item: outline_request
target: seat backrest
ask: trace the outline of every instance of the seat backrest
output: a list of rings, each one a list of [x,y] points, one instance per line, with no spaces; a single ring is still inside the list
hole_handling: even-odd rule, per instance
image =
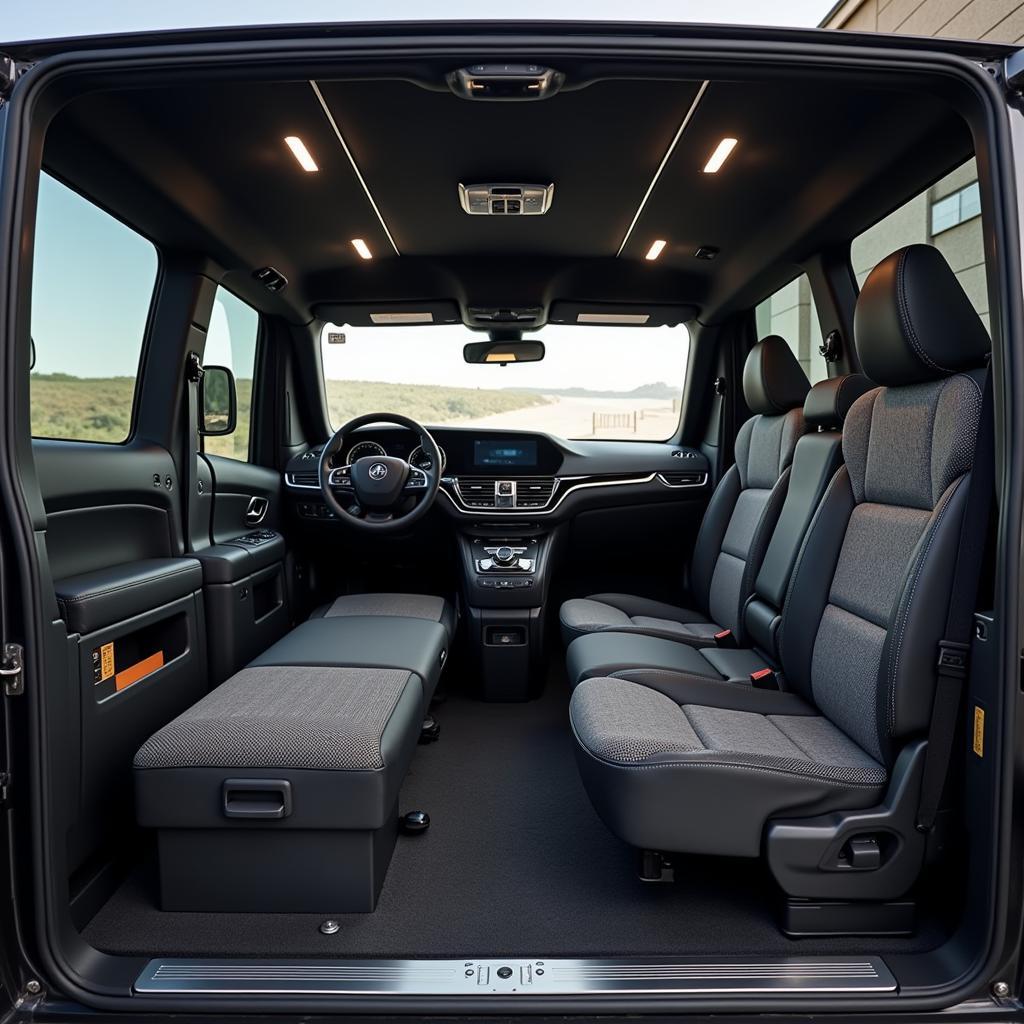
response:
[[[794,449],[805,428],[802,406],[811,385],[788,344],[779,336],[769,336],[758,342],[747,356],[743,376],[744,399],[754,415],[741,426],[735,442],[735,464],[725,473],[714,492],[697,537],[689,577],[691,597],[713,621],[732,630],[737,637],[743,637],[742,614],[783,502]]]
[[[842,462],[842,430],[846,414],[857,399],[875,386],[868,378],[860,374],[849,374],[824,380],[814,385],[807,394],[803,409],[804,420],[809,432],[800,437],[795,446],[785,498],[754,583],[753,592],[744,610],[744,621],[749,641],[773,658],[777,658],[776,634],[781,620],[781,611],[794,564],[806,531],[829,483]]]
[[[787,686],[808,696],[827,717],[876,758],[890,764],[906,739],[926,732],[931,716],[939,642],[944,632],[970,470],[978,428],[989,338],[983,325],[943,257],[931,246],[915,245],[894,252],[874,269],[864,284],[855,311],[855,341],[862,368],[880,386],[857,400],[846,417],[843,446],[846,465],[836,473],[809,528],[787,593],[780,636],[782,666]]]

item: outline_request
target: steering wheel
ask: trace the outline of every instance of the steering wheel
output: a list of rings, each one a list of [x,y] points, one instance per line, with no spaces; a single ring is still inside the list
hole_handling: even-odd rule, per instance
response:
[[[440,450],[428,431],[412,419],[394,413],[373,413],[354,418],[339,428],[323,448],[318,465],[319,485],[328,508],[339,518],[359,528],[377,532],[404,529],[424,516],[435,500],[439,484],[442,460]],[[431,458],[432,470],[424,470],[410,465],[406,460],[392,456],[360,458],[354,464],[330,468],[331,459],[344,448],[350,434],[361,427],[378,423],[394,423],[417,434],[424,452]],[[411,498],[420,498],[412,508],[403,512],[401,507]]]

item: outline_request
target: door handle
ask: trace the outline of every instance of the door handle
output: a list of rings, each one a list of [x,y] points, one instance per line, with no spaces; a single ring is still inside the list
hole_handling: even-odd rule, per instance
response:
[[[245,515],[245,518],[248,525],[258,525],[263,522],[267,514],[269,507],[269,499],[258,496],[251,496]]]

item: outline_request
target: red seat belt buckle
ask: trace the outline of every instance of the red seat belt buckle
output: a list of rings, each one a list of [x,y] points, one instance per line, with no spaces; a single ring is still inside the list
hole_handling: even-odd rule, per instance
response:
[[[779,682],[775,670],[768,668],[764,668],[749,674],[750,681],[753,687],[757,688],[779,690]]]
[[[734,646],[734,640],[732,630],[727,628],[714,634],[713,638],[717,646],[722,647],[729,647]]]

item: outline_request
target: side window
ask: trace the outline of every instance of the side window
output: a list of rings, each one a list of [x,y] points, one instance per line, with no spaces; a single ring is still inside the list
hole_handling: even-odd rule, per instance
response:
[[[870,270],[885,257],[900,247],[914,243],[928,243],[938,248],[954,270],[970,300],[988,328],[989,316],[980,199],[976,163],[972,158],[928,189],[913,198],[855,239],[851,246],[851,261],[858,285],[862,285]]]
[[[755,310],[756,326],[759,339],[774,333],[784,338],[793,350],[812,384],[828,377],[828,367],[819,350],[822,342],[820,326],[808,278],[805,273],[760,303]]]
[[[230,434],[203,438],[203,450],[208,453],[246,461],[249,457],[251,424],[251,406],[260,322],[259,314],[251,307],[220,286],[216,293],[203,358],[205,364],[227,366],[235,377],[237,393],[237,421],[235,430]]]
[[[30,413],[32,436],[75,440],[120,443],[129,439],[140,359],[158,271],[158,252],[149,241],[49,175],[41,175],[34,252],[31,327],[35,358],[30,380]]]

